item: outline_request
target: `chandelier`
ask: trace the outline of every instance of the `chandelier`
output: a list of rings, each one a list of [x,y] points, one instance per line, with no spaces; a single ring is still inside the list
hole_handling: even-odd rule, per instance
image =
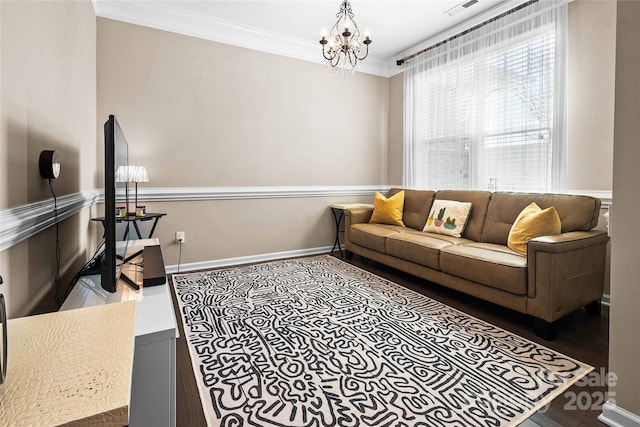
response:
[[[340,6],[340,10],[336,15],[337,21],[329,33],[328,39],[323,35],[320,41],[324,58],[331,67],[351,68],[355,71],[359,62],[367,58],[369,46],[372,42],[368,35],[360,42],[360,32],[356,23],[354,17],[349,1],[344,0]]]

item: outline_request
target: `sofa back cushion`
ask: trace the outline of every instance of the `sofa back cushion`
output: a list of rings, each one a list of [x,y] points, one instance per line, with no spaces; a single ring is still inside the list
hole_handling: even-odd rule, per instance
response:
[[[561,232],[580,231],[587,231],[597,226],[601,201],[596,198],[588,196],[552,194],[530,193],[497,192],[492,195],[488,208],[482,234],[482,242],[506,245],[511,227],[520,213],[525,207],[534,202],[542,209],[554,207],[561,219]]]
[[[402,220],[406,227],[413,228],[417,230],[422,230],[427,220],[430,208],[435,194],[433,191],[423,190],[413,190],[405,189],[405,194],[403,216]],[[399,188],[391,188],[388,193],[388,197],[393,196],[404,189]]]
[[[471,210],[464,229],[462,233],[462,237],[479,242],[481,238],[483,226],[492,192],[486,191],[460,190],[440,190],[435,194],[435,199],[440,200],[451,200],[463,202],[470,202],[472,205]]]

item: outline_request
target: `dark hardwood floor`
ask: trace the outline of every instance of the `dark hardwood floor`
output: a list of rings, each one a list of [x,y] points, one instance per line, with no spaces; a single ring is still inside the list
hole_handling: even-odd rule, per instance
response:
[[[597,419],[606,400],[607,387],[603,382],[602,374],[608,372],[609,306],[603,305],[601,315],[589,315],[582,309],[560,320],[556,341],[546,341],[536,336],[533,330],[532,320],[527,316],[423,280],[372,261],[366,260],[356,255],[350,263],[450,306],[533,341],[593,366],[596,370],[587,379],[577,383],[553,400],[550,405],[529,418],[522,426],[576,427],[581,426],[604,426]],[[190,427],[207,426],[203,412],[182,325],[182,320],[178,318],[180,337],[177,342],[176,393],[177,425]],[[174,304],[176,315],[180,316],[176,301],[174,293]]]

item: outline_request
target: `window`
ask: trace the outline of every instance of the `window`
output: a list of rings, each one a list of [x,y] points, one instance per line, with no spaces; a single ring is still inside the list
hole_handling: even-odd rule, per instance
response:
[[[560,14],[566,18],[566,5],[539,1],[423,53],[405,74],[405,129],[404,186],[416,188],[443,189],[479,189],[535,192],[563,189],[565,137],[564,78],[566,19],[559,19]]]

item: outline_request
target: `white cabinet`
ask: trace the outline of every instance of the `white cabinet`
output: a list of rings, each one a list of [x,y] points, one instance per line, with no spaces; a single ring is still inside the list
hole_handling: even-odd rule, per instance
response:
[[[60,311],[130,300],[136,300],[135,327],[135,344],[130,405],[130,427],[165,426],[175,426],[176,421],[175,397],[176,339],[179,335],[170,289],[167,283],[146,288],[142,284],[142,268],[132,265],[126,265],[127,275],[140,285],[140,290],[136,291],[123,283],[119,284],[115,293],[108,293],[100,287],[100,275],[82,276],[63,304]],[[132,254],[146,246],[159,244],[157,238],[129,241],[127,252]]]

